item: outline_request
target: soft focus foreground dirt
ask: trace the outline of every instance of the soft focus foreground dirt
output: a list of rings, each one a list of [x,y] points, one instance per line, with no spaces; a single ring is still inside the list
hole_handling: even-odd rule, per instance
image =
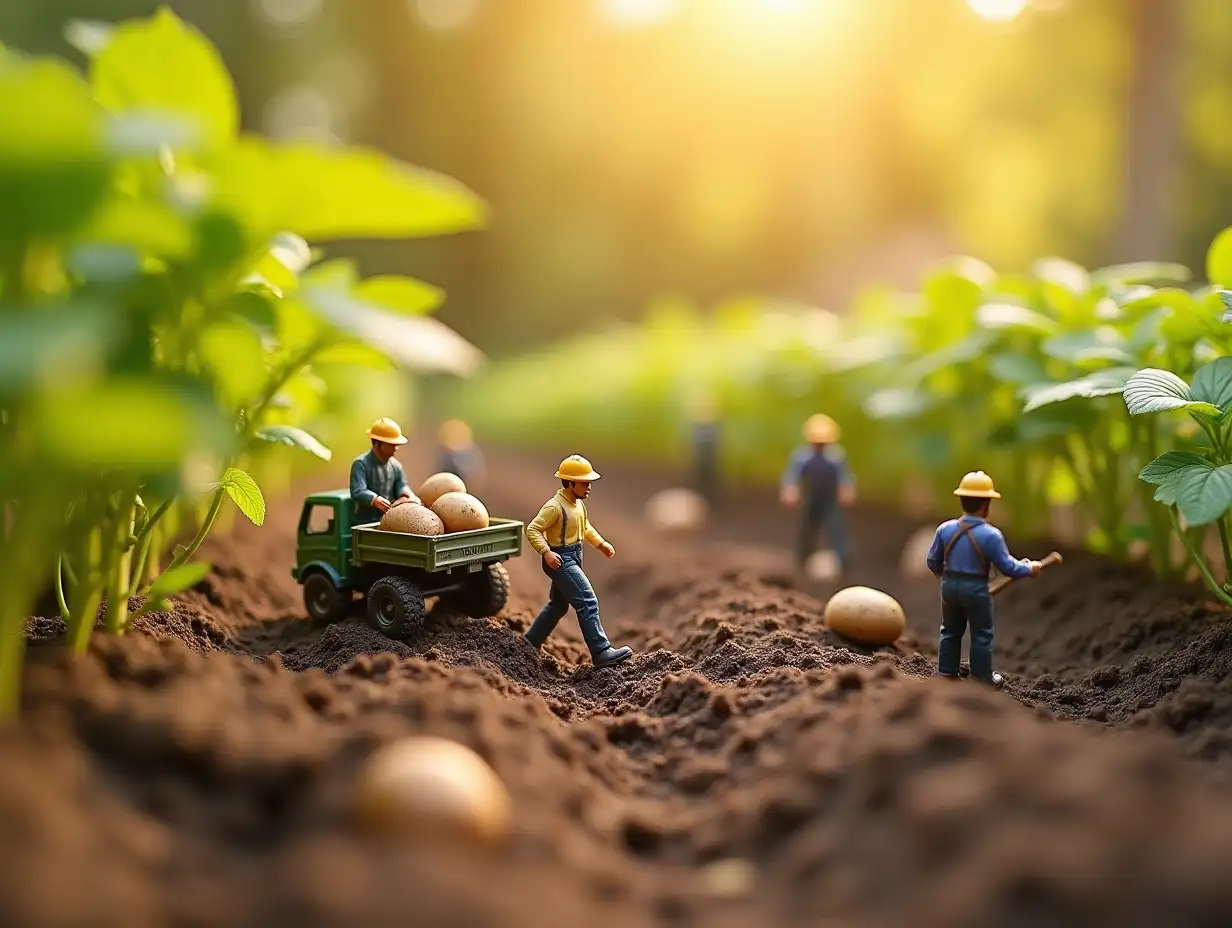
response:
[[[858,565],[843,584],[866,583],[897,595],[909,614],[909,632],[893,649],[852,650],[821,628],[825,590],[799,591],[788,574],[791,521],[757,495],[733,500],[706,541],[646,537],[640,507],[657,483],[632,469],[606,466],[589,511],[618,557],[587,556],[611,638],[638,651],[631,663],[599,672],[588,667],[572,612],[539,658],[518,637],[538,609],[547,584],[532,555],[510,563],[515,598],[504,616],[487,622],[437,615],[419,640],[393,644],[356,621],[311,633],[290,574],[298,499],[273,507],[268,522],[207,543],[217,573],[176,607],[120,641],[99,636],[89,657],[71,661],[54,642],[33,646],[21,729],[0,739],[0,925],[17,926],[720,925],[1232,925],[1232,799],[1218,789],[1232,763],[1232,625],[1194,590],[1167,590],[1081,554],[999,597],[997,664],[1013,681],[1006,693],[929,678],[935,653],[936,582],[900,580],[898,554],[916,525],[866,511],[854,530]],[[374,745],[414,732],[448,735],[476,748],[505,779],[516,805],[512,845],[496,854],[366,841],[350,826],[352,776]],[[492,512],[528,520],[554,488],[549,464],[507,456],[491,463],[501,482],[480,492]],[[731,857],[752,864],[751,884],[732,877]],[[36,620],[34,638],[53,640],[58,621]]]

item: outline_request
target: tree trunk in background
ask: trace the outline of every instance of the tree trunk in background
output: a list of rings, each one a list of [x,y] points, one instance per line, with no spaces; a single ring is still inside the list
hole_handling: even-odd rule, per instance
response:
[[[1177,214],[1174,205],[1181,150],[1181,116],[1179,96],[1180,46],[1186,0],[1130,0],[1128,5],[1132,34],[1132,71],[1127,99],[1123,201],[1121,220],[1113,238],[1111,260],[1122,261],[1175,258]]]

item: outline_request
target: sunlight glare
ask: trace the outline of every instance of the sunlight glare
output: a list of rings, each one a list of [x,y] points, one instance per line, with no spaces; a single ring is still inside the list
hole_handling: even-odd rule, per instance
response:
[[[1028,0],[967,0],[969,6],[977,15],[986,20],[1002,22],[1007,22],[1013,20],[1023,12],[1028,4]]]
[[[600,0],[600,9],[604,16],[614,25],[628,27],[637,27],[650,25],[666,19],[676,11],[680,0]]]
[[[416,0],[415,9],[420,19],[431,28],[439,30],[457,29],[465,25],[474,16],[477,0]]]

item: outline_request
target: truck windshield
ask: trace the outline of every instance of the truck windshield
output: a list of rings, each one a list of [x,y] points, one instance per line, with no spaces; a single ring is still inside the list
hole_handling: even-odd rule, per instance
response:
[[[321,535],[332,534],[334,529],[334,507],[324,504],[315,504],[310,510],[305,528],[305,535]]]

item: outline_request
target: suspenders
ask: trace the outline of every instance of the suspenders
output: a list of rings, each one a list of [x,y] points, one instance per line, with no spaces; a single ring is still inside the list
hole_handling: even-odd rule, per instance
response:
[[[568,518],[567,512],[563,504],[558,502],[561,513],[561,522],[560,547],[566,546]],[[584,539],[584,535],[588,520],[584,501],[578,500],[582,510],[582,515],[578,543],[582,543]]]
[[[959,539],[965,535],[971,543],[982,568],[985,578],[988,574],[989,568],[987,559],[982,550],[976,541],[973,531],[976,523],[964,522],[960,519],[961,526],[945,547],[943,554],[943,571],[948,565],[948,561],[951,550]]]

